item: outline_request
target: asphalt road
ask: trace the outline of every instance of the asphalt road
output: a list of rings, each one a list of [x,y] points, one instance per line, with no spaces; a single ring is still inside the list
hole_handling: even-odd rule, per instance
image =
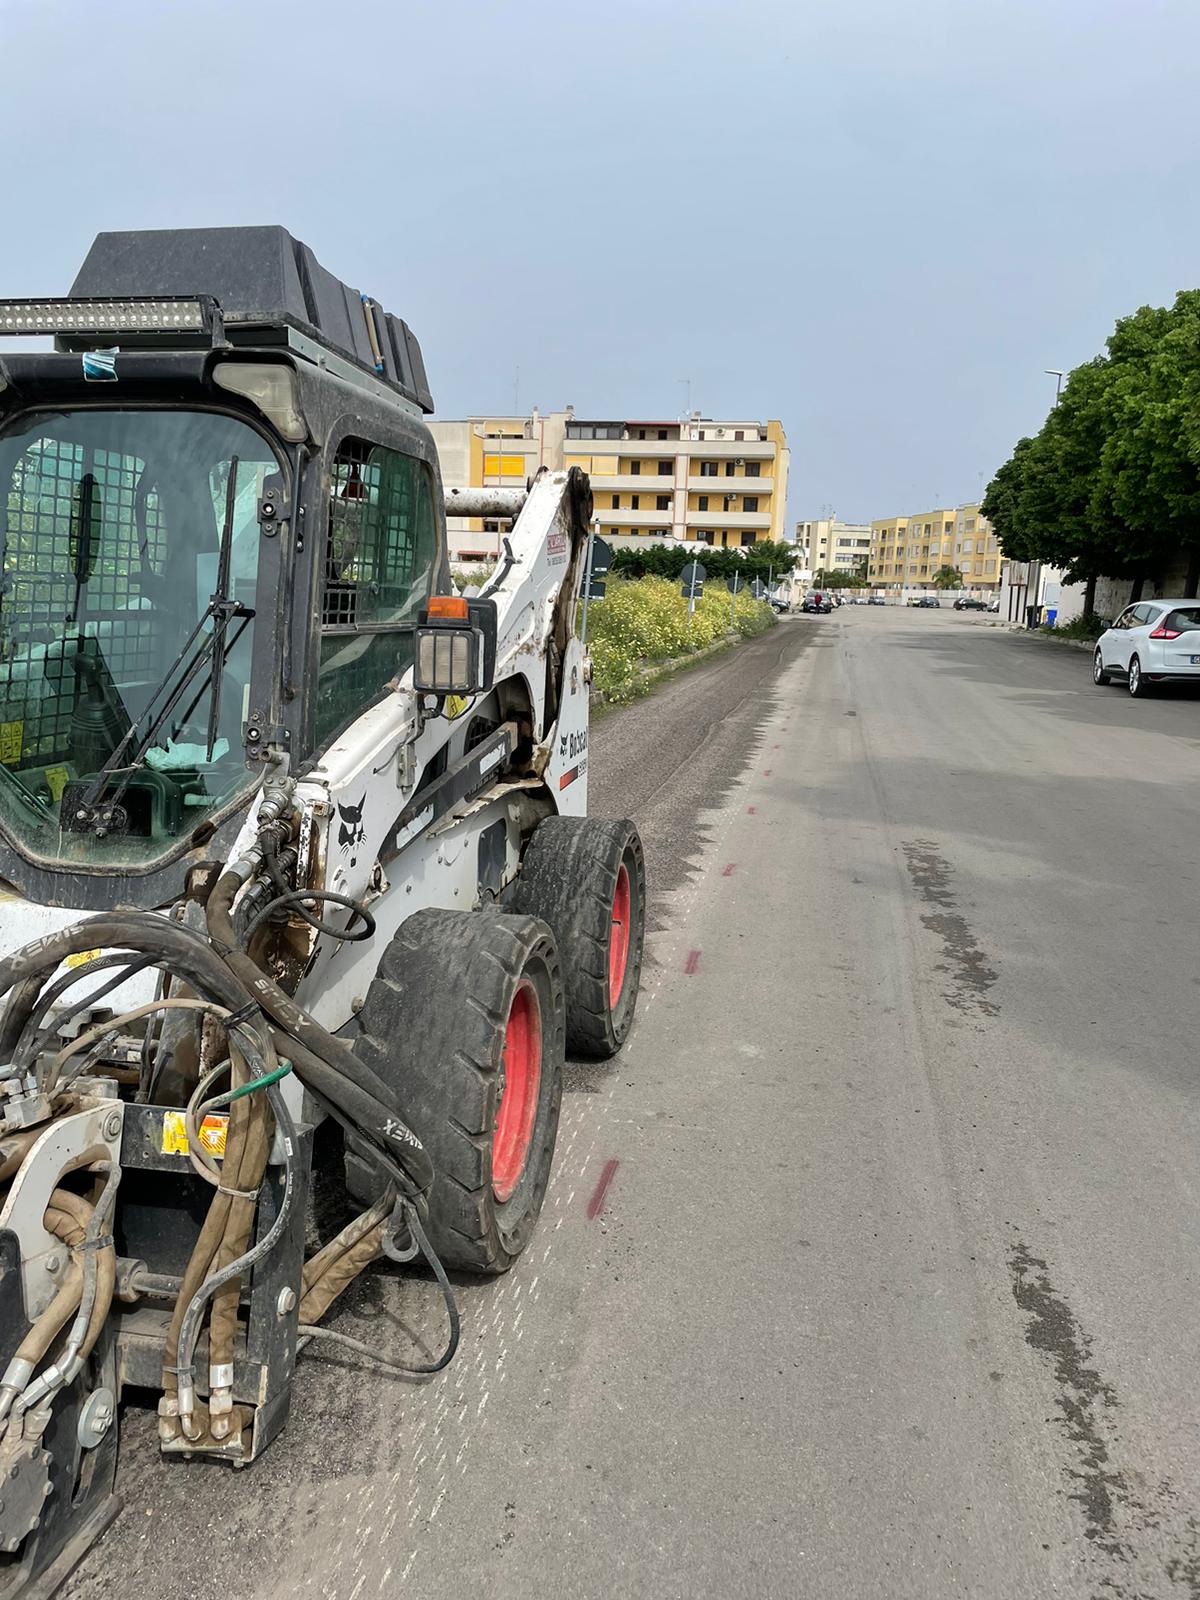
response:
[[[152,1418],[128,1414],[121,1477],[129,1508],[64,1592],[88,1600],[128,1587],[149,1596],[517,1597],[1084,1597],[1088,1600],[1200,1597],[1200,1433],[1197,1426],[1197,1157],[1200,1129],[1192,1006],[1199,982],[1189,919],[1200,750],[1200,700],[1180,693],[1140,703],[1090,684],[1087,655],[1010,635],[973,616],[859,608],[792,621],[595,725],[591,753],[594,811],[632,813],[644,828],[656,890],[644,995],[634,1036],[615,1064],[570,1070],[555,1176],[535,1242],[506,1281],[463,1287],[463,1355],[439,1380],[408,1386],[324,1355],[304,1358],[287,1435],[247,1474],[169,1466],[155,1459]],[[350,1294],[336,1324],[402,1353],[437,1343],[440,1319],[430,1282],[377,1271]]]

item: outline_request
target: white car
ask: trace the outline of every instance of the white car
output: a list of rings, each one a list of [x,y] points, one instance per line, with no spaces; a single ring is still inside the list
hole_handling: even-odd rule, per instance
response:
[[[1153,684],[1167,680],[1200,679],[1200,599],[1186,598],[1149,600],[1129,606],[1097,640],[1092,667],[1095,684],[1106,685],[1116,678],[1124,680],[1131,696],[1140,697],[1148,693]]]

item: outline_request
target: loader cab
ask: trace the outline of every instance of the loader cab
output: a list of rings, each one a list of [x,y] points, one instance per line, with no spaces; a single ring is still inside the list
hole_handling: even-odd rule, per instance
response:
[[[294,769],[312,760],[412,664],[417,620],[432,591],[449,584],[437,451],[422,416],[431,408],[417,346],[405,326],[332,278],[281,228],[99,236],[67,302],[0,302],[0,333],[21,317],[56,334],[56,351],[0,358],[0,876],[36,901],[88,909],[166,903],[180,895],[189,867],[224,857],[271,755],[286,754]]]

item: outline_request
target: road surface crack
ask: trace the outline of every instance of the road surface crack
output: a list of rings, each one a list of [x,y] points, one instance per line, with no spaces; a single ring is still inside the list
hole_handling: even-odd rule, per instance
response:
[[[1164,1528],[1179,1498],[1168,1480],[1149,1486],[1114,1460],[1119,1442],[1112,1413],[1120,1410],[1116,1389],[1104,1378],[1092,1358],[1092,1342],[1063,1297],[1053,1288],[1046,1261],[1034,1255],[1019,1238],[1008,1250],[1014,1300],[1026,1316],[1025,1339],[1030,1347],[1051,1359],[1057,1390],[1055,1419],[1074,1449],[1075,1462],[1063,1470],[1072,1487],[1067,1496],[1082,1508],[1085,1535],[1094,1554],[1109,1558],[1097,1580],[1096,1600],[1149,1600],[1150,1595],[1163,1593],[1160,1580],[1165,1576],[1173,1593],[1180,1590],[1192,1600],[1200,1600],[1200,1549],[1195,1518],[1191,1516],[1175,1536]],[[1165,1536],[1168,1553],[1164,1561],[1153,1549],[1139,1550],[1134,1538],[1155,1529],[1159,1551]]]
[[[973,1011],[986,1016],[998,1015],[1000,1007],[986,996],[999,977],[959,909],[953,893],[951,868],[931,841],[918,840],[903,844],[903,849],[911,879],[918,893],[931,909],[921,915],[922,924],[940,939],[945,960],[937,969],[949,977],[950,985],[943,993],[949,1004],[962,1011]]]

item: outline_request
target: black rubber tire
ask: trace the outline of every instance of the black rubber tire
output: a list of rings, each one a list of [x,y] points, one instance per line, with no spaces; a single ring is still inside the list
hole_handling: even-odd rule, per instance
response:
[[[1130,696],[1134,698],[1144,698],[1150,693],[1150,686],[1147,681],[1138,656],[1134,654],[1130,660],[1129,670],[1127,678],[1127,686]]]
[[[542,1205],[551,1170],[561,1102],[564,1053],[564,1000],[559,957],[553,930],[533,917],[488,911],[470,913],[428,908],[407,919],[387,946],[359,1017],[364,1029],[354,1052],[385,1080],[396,1084],[405,1120],[426,1147],[436,1169],[425,1229],[444,1265],[487,1274],[506,1271],[528,1243]],[[501,1203],[492,1186],[493,1137],[503,1091],[506,1029],[515,994],[523,980],[534,985],[541,1015],[542,1056],[537,1108],[524,1168],[511,1197]],[[366,1161],[348,1149],[346,1160],[347,1187],[357,1200],[369,1205],[379,1192],[379,1179]]]
[[[555,931],[564,970],[567,1048],[574,1054],[605,1060],[618,1052],[628,1036],[636,1008],[643,954],[646,893],[644,854],[638,830],[632,821],[553,816],[544,819],[535,829],[524,854],[520,874],[507,900],[513,908],[542,919]],[[609,964],[612,913],[620,866],[625,866],[630,888],[630,934],[624,979],[615,1008],[610,1005]]]
[[[1111,675],[1104,669],[1101,653],[1098,646],[1094,653],[1093,664],[1093,682],[1099,686],[1108,686],[1111,682]]]

